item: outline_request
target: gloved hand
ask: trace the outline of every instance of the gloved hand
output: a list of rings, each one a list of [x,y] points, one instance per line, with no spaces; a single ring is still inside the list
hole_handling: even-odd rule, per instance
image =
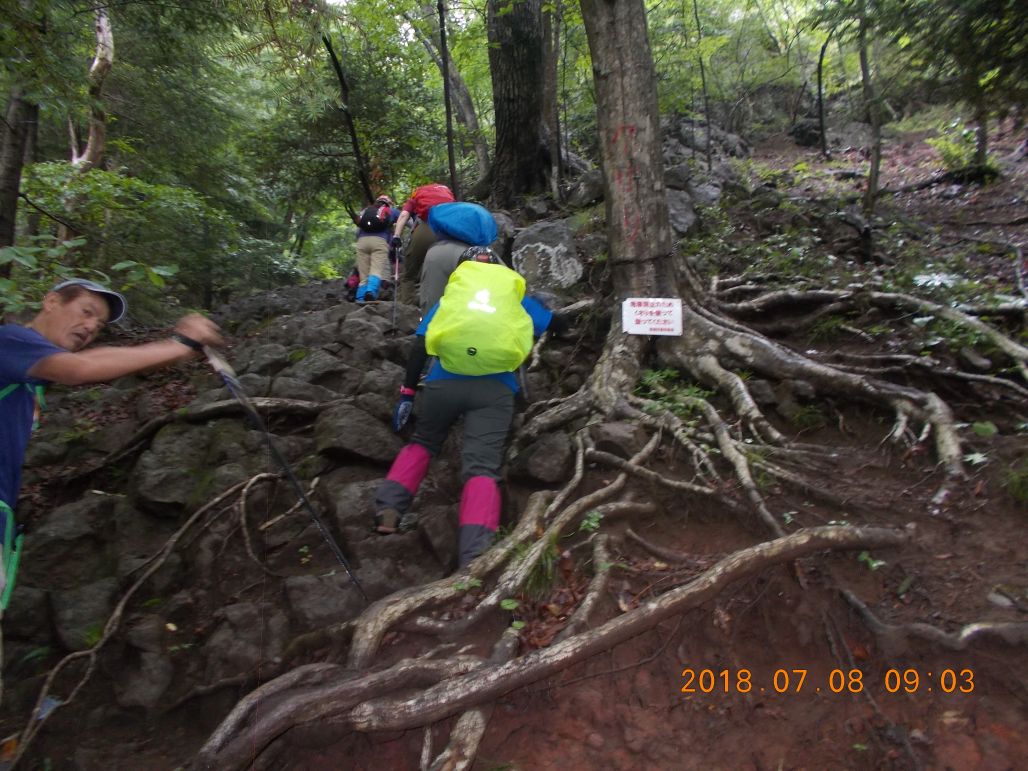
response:
[[[400,388],[400,397],[393,411],[392,424],[393,431],[397,433],[401,431],[408,421],[412,412],[415,394],[415,390],[404,387]]]
[[[390,241],[390,246],[398,251],[399,251],[402,245],[402,240],[400,236],[394,234]]]

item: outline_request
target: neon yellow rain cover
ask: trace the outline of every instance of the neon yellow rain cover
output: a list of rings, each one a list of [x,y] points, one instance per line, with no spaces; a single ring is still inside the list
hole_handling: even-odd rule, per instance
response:
[[[437,356],[445,369],[458,374],[481,375],[514,371],[531,352],[533,325],[530,317],[521,304],[525,291],[525,281],[518,273],[502,265],[468,261],[460,264],[450,277],[439,306],[426,332],[426,349],[429,354]]]

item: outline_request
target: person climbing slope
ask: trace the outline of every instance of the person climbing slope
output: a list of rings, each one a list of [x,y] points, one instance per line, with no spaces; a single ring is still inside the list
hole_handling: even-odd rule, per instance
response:
[[[393,228],[391,245],[398,253],[402,247],[402,232],[413,216],[414,222],[411,237],[404,256],[405,267],[404,272],[405,283],[409,286],[418,279],[427,250],[437,239],[427,222],[432,207],[442,203],[454,202],[455,198],[450,188],[440,183],[430,183],[416,187],[403,205]]]
[[[355,295],[356,303],[378,300],[380,294],[383,280],[389,275],[390,261],[390,231],[400,215],[391,199],[386,195],[379,195],[373,204],[364,208],[357,217],[356,264],[358,275],[358,284]]]
[[[440,299],[424,317],[418,329],[393,419],[393,430],[400,431],[411,415],[416,387],[428,355],[438,356],[426,377],[418,407],[418,419],[411,443],[400,451],[374,497],[374,527],[379,534],[395,533],[410,507],[432,459],[438,453],[454,423],[463,416],[464,426],[461,475],[463,486],[459,510],[458,567],[463,567],[489,547],[499,522],[501,506],[499,480],[505,444],[514,413],[514,400],[518,385],[514,372],[531,350],[534,338],[550,328],[561,332],[567,323],[534,298],[525,296],[525,279],[502,264],[489,248],[473,247],[465,250]]]

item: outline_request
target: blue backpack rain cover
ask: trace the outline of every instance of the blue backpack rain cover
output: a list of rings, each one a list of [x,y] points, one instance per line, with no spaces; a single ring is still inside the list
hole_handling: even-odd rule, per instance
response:
[[[487,246],[497,239],[498,229],[495,220],[488,210],[477,204],[466,202],[455,202],[433,205],[428,214],[428,222],[431,228],[438,236],[461,241],[470,245]]]

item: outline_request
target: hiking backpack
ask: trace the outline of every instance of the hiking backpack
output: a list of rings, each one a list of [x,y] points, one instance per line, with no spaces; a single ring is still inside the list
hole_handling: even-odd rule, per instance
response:
[[[390,226],[391,209],[388,205],[384,204],[375,204],[365,207],[360,213],[358,219],[358,227],[364,231],[377,233],[385,231]]]
[[[427,328],[425,341],[427,353],[438,357],[444,368],[452,373],[467,375],[485,375],[514,371],[531,352],[533,341],[533,326],[531,318],[521,303],[525,293],[525,280],[507,266],[469,261],[460,264],[450,277],[436,311]]]

